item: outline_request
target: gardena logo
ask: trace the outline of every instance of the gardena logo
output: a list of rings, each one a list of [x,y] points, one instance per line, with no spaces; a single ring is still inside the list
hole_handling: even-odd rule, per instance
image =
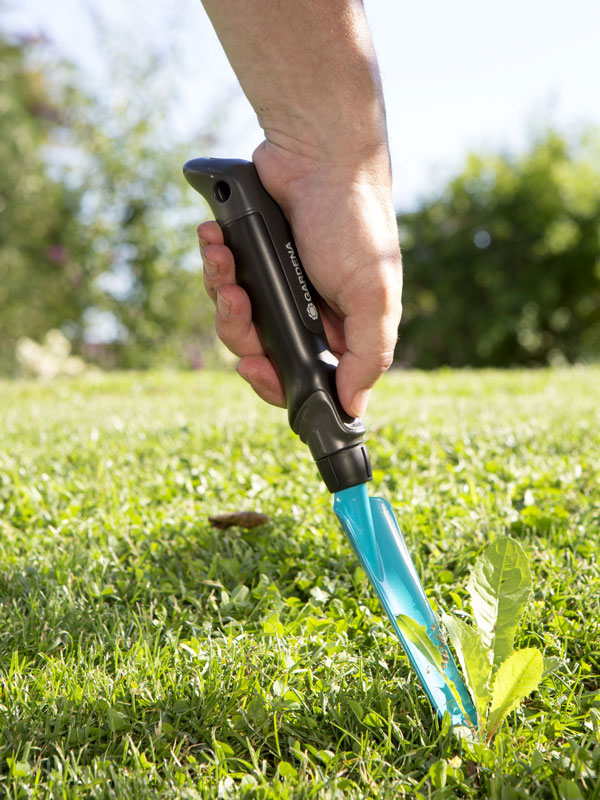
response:
[[[306,310],[308,315],[312,320],[316,320],[318,317],[318,311],[315,305],[311,302],[312,303],[308,303]]]
[[[308,290],[302,268],[293,248],[290,241],[286,245],[291,262],[294,267],[297,278],[305,300],[313,306],[315,312],[317,310],[312,303],[312,298]],[[316,319],[316,316],[312,316],[311,312],[307,306],[307,310],[312,319]]]

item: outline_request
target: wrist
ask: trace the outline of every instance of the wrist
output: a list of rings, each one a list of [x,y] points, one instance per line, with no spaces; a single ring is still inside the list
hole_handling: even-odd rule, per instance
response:
[[[292,109],[281,108],[258,114],[259,123],[263,129],[268,145],[291,159],[342,166],[388,158],[388,144],[384,109],[368,108],[366,103],[361,106],[352,104],[350,108],[329,108],[327,115],[317,112],[301,113]]]
[[[306,135],[306,129],[302,128],[303,136],[294,135],[279,129],[265,132],[266,139],[254,150],[253,159],[264,185],[280,203],[284,203],[289,196],[303,191],[306,185],[313,186],[319,184],[330,187],[366,183],[376,186],[381,190],[391,192],[391,169],[387,139],[385,137],[350,141],[343,136],[322,145],[319,140]]]

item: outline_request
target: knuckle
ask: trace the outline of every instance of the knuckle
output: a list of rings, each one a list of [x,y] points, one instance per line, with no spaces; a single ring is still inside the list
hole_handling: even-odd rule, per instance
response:
[[[375,279],[367,279],[366,284],[363,289],[363,299],[377,314],[381,318],[400,319],[402,308],[402,270],[390,269],[383,272]]]
[[[372,359],[372,363],[376,366],[381,373],[385,372],[392,366],[394,359],[394,349],[379,354]]]

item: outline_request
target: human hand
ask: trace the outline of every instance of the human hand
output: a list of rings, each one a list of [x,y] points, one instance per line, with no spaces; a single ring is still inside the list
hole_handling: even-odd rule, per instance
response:
[[[340,360],[336,375],[338,394],[343,408],[354,417],[364,413],[372,385],[392,363],[401,311],[402,273],[395,218],[392,205],[387,151],[358,163],[329,163],[293,154],[267,141],[254,152],[254,161],[263,185],[281,206],[291,224],[300,257],[309,276],[323,301],[320,308],[330,349]],[[204,264],[204,279],[206,290],[216,304],[216,332],[223,343],[240,358],[237,370],[266,402],[285,407],[285,395],[275,369],[265,354],[253,323],[249,297],[235,282],[235,266],[231,251],[224,246],[222,233],[215,222],[206,222],[198,227]]]

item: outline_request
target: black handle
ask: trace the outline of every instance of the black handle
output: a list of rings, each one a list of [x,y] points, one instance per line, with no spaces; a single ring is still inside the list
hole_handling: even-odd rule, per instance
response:
[[[349,417],[340,406],[335,384],[335,372],[337,361],[328,348],[316,303],[317,295],[300,262],[289,226],[280,208],[265,190],[252,163],[233,159],[194,159],[184,164],[184,174],[187,180],[208,202],[223,232],[225,242],[234,255],[237,281],[249,295],[255,324],[267,354],[275,366],[285,389],[290,426],[309,447],[328,489],[333,492],[363,483],[372,477],[367,449],[361,442],[366,429],[361,420]]]

